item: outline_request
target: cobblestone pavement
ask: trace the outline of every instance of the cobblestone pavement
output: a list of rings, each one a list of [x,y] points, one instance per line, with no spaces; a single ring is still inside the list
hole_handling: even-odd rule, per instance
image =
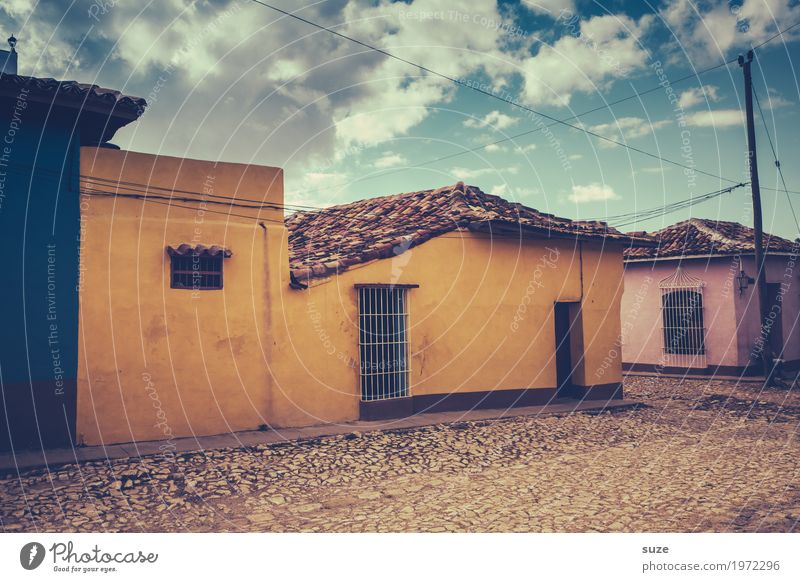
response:
[[[4,531],[717,531],[791,531],[800,529],[799,445],[800,389],[759,391],[758,385],[731,382],[632,377],[626,379],[626,396],[641,401],[645,406],[624,411],[458,423],[401,431],[352,434],[302,442],[163,457],[84,464],[0,477],[0,518]]]

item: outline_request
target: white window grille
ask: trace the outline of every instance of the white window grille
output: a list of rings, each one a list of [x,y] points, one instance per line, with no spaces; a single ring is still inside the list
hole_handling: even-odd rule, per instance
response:
[[[371,401],[407,397],[409,372],[407,323],[408,311],[407,287],[363,285],[358,287],[360,367],[361,401]]]
[[[674,274],[660,281],[663,343],[663,351],[666,362],[670,365],[688,368],[696,367],[703,368],[707,367],[706,356],[703,311],[703,294],[704,282],[687,274],[679,265]]]

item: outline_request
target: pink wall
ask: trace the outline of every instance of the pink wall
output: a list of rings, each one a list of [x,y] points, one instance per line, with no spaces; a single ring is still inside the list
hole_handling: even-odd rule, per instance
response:
[[[767,283],[782,283],[785,291],[780,300],[768,296],[768,303],[776,318],[780,316],[784,342],[784,360],[796,360],[800,358],[800,264],[795,257],[793,265],[792,257],[767,257]],[[760,332],[759,310],[757,294],[754,285],[749,287],[741,299],[736,302],[737,318],[741,323],[738,344],[740,357],[740,361],[748,361]],[[755,276],[755,262],[753,257],[744,257],[744,270],[748,275]]]
[[[757,297],[751,284],[741,297],[736,279],[739,271],[738,261],[733,257],[673,260],[627,263],[625,273],[625,289],[622,299],[622,362],[656,365],[672,365],[662,357],[661,294],[658,282],[674,273],[677,266],[681,265],[686,273],[705,282],[703,291],[706,361],[708,366],[747,366],[759,329]],[[800,359],[800,263],[793,265],[790,257],[768,257],[767,282],[786,282],[782,301],[781,318],[786,349],[785,360]],[[755,276],[754,259],[745,257],[745,273]]]

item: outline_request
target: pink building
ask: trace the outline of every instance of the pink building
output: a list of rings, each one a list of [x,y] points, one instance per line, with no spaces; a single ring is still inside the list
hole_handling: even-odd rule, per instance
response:
[[[767,291],[770,322],[765,340],[761,336],[754,255],[754,230],[737,223],[702,219],[690,219],[649,234],[660,243],[655,247],[626,250],[621,333],[623,368],[628,371],[704,375],[761,375],[760,348],[767,341],[776,357],[783,360],[785,369],[800,369],[800,264],[797,257],[800,244],[765,233]]]

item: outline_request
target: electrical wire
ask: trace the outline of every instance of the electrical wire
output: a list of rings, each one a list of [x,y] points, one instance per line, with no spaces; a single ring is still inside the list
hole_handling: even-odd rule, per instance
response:
[[[785,192],[797,230],[798,234],[800,234],[800,225],[791,199],[777,154],[760,103],[756,89],[753,86],[752,92],[756,102],[761,120],[771,149],[774,161],[776,167]]]
[[[736,188],[743,187],[748,183],[741,183],[724,189],[670,204],[663,207],[652,208],[629,216],[619,215],[619,217],[610,217],[606,220],[617,228],[628,226],[645,220],[662,217],[666,215],[718,197],[724,194],[732,192]]]
[[[151,199],[151,197],[139,195],[110,192],[96,191],[86,193],[90,195],[104,196],[114,198],[118,197],[136,199],[155,204],[184,209],[191,210],[195,212],[199,212],[217,214],[229,217],[247,218],[259,222],[271,222],[279,224],[286,224],[281,220],[269,219],[264,217],[247,215],[229,212],[225,212],[208,209],[198,209],[197,207],[181,205],[168,201],[157,199]]]

